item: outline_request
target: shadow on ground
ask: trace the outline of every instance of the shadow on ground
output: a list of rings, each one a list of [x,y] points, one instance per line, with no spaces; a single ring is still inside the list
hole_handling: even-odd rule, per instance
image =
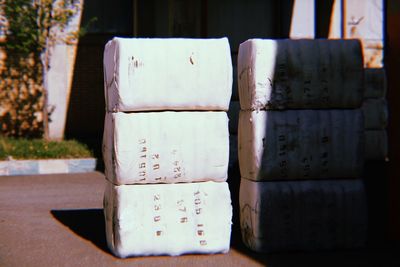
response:
[[[70,210],[51,210],[50,212],[54,218],[67,227],[73,232],[83,238],[91,242],[99,248],[105,252],[111,254],[107,246],[105,232],[105,227],[103,209],[72,209]]]

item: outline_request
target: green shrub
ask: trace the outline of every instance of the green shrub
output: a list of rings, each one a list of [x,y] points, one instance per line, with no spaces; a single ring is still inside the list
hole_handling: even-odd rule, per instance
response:
[[[0,136],[0,160],[4,160],[10,157],[14,159],[38,159],[61,158],[82,158],[93,157],[93,153],[89,150],[87,146],[78,142],[74,140],[54,141],[46,141],[42,139],[34,139],[8,138]]]
[[[0,0],[0,29],[6,39],[0,42],[0,132],[3,136],[39,138],[49,139],[49,125],[52,109],[48,105],[47,75],[50,69],[50,61],[52,49],[57,43],[76,44],[80,31],[69,31],[67,27],[72,18],[81,10],[82,0]]]

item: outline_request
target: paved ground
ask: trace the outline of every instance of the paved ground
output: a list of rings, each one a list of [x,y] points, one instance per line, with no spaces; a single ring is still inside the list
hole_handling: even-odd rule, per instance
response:
[[[319,253],[291,253],[267,255],[254,254],[242,246],[238,235],[238,224],[233,225],[232,247],[229,253],[225,255],[189,255],[177,257],[144,257],[124,259],[118,259],[111,254],[106,246],[102,208],[102,199],[104,187],[104,175],[98,171],[85,174],[41,175],[35,176],[0,176],[0,266],[133,266],[281,266],[400,266],[399,246],[382,246],[363,250]]]

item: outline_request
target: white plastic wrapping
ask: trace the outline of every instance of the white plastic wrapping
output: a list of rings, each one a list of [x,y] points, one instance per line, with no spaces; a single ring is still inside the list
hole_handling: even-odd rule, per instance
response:
[[[387,158],[388,154],[388,140],[387,131],[385,130],[365,130],[365,160],[384,160]]]
[[[362,110],[364,115],[364,125],[365,129],[381,130],[386,128],[388,124],[388,106],[387,102],[385,98],[371,98],[363,100]]]
[[[245,179],[241,179],[239,202],[240,206],[240,221],[243,241],[250,249],[261,252],[291,251],[289,250],[303,251],[356,248],[365,246],[367,231],[367,212],[365,190],[362,180],[358,179],[331,180],[255,182]]]
[[[177,255],[191,253],[224,253],[228,252],[230,245],[232,210],[230,194],[227,182],[218,183],[212,182],[152,185],[126,185],[116,186],[107,181],[104,198],[104,208],[106,227],[106,237],[109,248],[116,256],[120,257],[154,255]]]
[[[364,72],[365,73],[364,78],[365,76],[365,85],[364,98],[381,98],[386,96],[387,86],[387,82],[385,69],[383,68],[366,68]]]
[[[238,59],[238,78],[241,110],[276,109],[300,109],[323,108],[360,108],[362,101],[364,85],[362,54],[360,42],[355,40],[285,40],[251,39],[240,44]]]
[[[232,66],[229,43],[227,38],[215,39],[187,39],[169,38],[157,39],[135,38],[114,38],[106,44],[104,54],[104,81],[106,104],[107,110],[111,112],[155,110],[228,110],[229,103],[232,91]]]
[[[153,112],[125,113],[106,113],[103,142],[103,153],[106,178],[115,184],[176,183],[180,182],[213,181],[226,181],[229,158],[229,143],[228,120],[226,112]]]
[[[239,132],[238,136],[239,142],[239,163],[241,176],[254,181],[273,180],[344,178],[359,177],[363,170],[364,136],[363,117],[360,109],[352,110],[297,110],[275,111],[240,111],[239,122]]]

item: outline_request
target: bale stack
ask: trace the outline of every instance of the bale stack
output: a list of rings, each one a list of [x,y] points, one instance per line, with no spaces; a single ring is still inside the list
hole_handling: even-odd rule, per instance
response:
[[[366,243],[367,215],[364,184],[360,177],[364,165],[364,121],[361,109],[364,82],[362,53],[360,43],[355,40],[272,40],[252,39],[240,44],[238,60],[238,75],[240,106],[238,144],[241,181],[239,201],[242,237],[245,244],[254,251],[265,252],[295,250],[311,250],[360,247]]]
[[[386,128],[388,123],[388,107],[386,99],[386,88],[387,86],[385,70],[382,68],[365,68],[365,87],[363,104],[362,108],[364,115],[365,123],[364,121],[365,135],[365,161],[382,161],[387,159],[388,149],[387,132]]]
[[[229,140],[227,112],[232,89],[232,67],[229,44],[226,38],[217,39],[135,39],[115,38],[107,43],[104,53],[104,73],[106,109],[103,143],[103,154],[105,165],[106,187],[104,197],[104,207],[107,243],[111,251],[118,257],[146,255],[178,255],[188,253],[225,253],[229,250],[232,212],[230,193],[226,182],[229,157]]]

